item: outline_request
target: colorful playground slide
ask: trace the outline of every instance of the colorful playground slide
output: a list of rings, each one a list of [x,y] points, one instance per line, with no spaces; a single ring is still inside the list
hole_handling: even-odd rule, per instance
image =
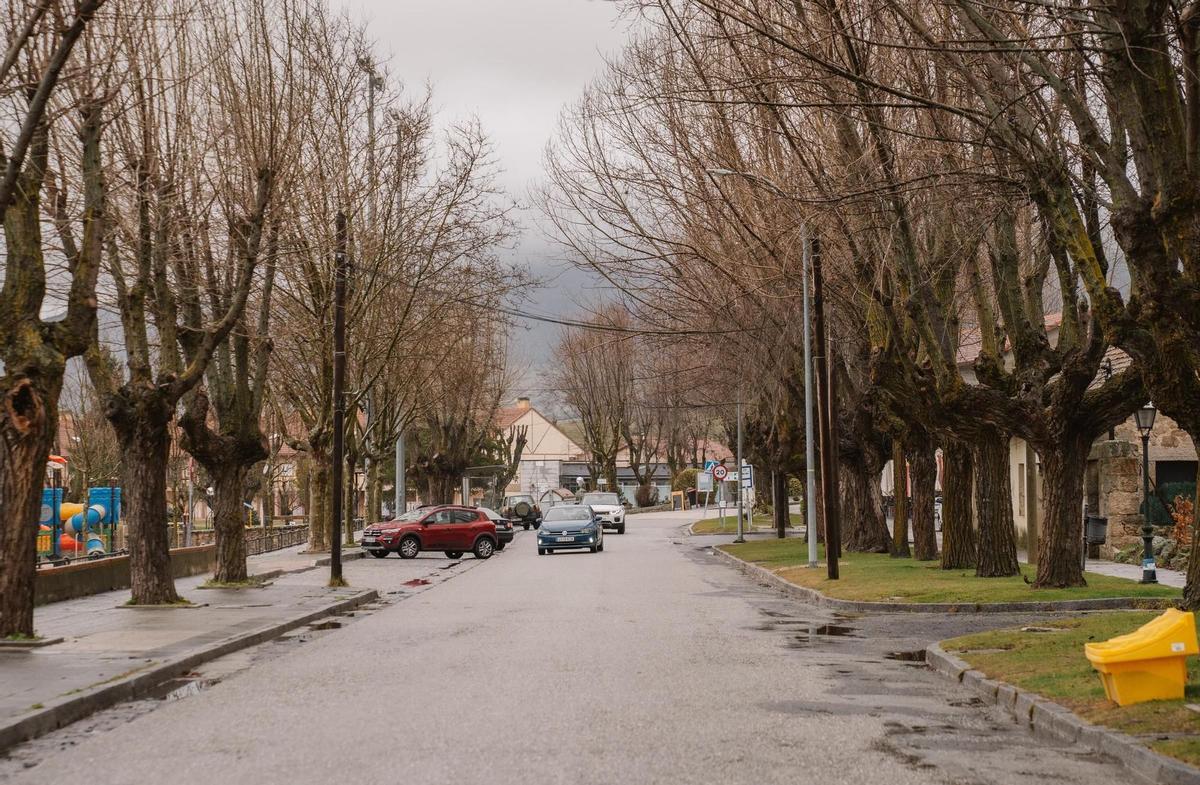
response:
[[[52,536],[58,532],[58,556],[98,556],[107,553],[106,535],[111,543],[111,532],[119,521],[121,488],[100,487],[88,489],[88,504],[62,502],[63,490],[59,488],[44,488],[39,525],[38,548],[39,555],[54,555]],[[58,526],[54,525],[57,512]]]

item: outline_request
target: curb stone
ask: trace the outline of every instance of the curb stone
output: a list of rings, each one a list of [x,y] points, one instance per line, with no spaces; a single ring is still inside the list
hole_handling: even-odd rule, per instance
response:
[[[1163,609],[1174,607],[1175,601],[1169,598],[1105,598],[1078,600],[1005,602],[1001,603],[907,603],[846,600],[830,597],[818,591],[791,583],[766,568],[745,561],[715,546],[710,550],[750,577],[794,596],[810,604],[835,610],[865,613],[1004,613],[1102,610]]]
[[[291,630],[332,614],[344,612],[378,599],[378,592],[372,589],[345,596],[330,604],[284,621],[271,623],[252,631],[219,640],[201,649],[157,663],[122,678],[73,695],[65,696],[46,703],[43,708],[0,725],[0,751],[63,727],[116,704],[144,696],[160,684],[185,673],[204,663],[243,649],[274,639]]]
[[[1126,770],[1147,782],[1163,785],[1200,785],[1200,770],[1153,751],[1131,736],[1086,722],[1067,708],[1033,693],[1003,682],[988,679],[981,672],[969,669],[959,670],[966,663],[934,644],[926,648],[926,663],[933,670],[968,689],[985,702],[997,705],[1036,737],[1059,743],[1077,744],[1090,750],[1116,759]]]

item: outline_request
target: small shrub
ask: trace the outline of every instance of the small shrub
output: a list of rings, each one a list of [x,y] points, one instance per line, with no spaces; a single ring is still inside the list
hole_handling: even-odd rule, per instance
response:
[[[687,468],[679,472],[672,481],[672,490],[677,491],[686,491],[696,488],[699,470],[695,468]]]
[[[791,499],[799,499],[804,496],[805,488],[804,483],[797,477],[790,477],[788,481],[788,494]]]
[[[658,503],[658,489],[652,485],[640,485],[635,492],[635,500],[638,507],[643,508],[653,506]]]
[[[1178,494],[1171,505],[1171,516],[1174,522],[1172,538],[1181,546],[1189,546],[1192,541],[1192,525],[1194,518],[1194,499],[1187,497]]]

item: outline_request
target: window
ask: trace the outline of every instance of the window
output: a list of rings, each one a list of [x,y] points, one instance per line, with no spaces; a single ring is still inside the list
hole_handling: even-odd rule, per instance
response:
[[[432,515],[426,521],[427,524],[442,524],[451,523],[453,511],[449,510],[441,510]]]
[[[478,513],[471,510],[456,510],[451,511],[452,517],[454,523],[472,523],[478,520]]]

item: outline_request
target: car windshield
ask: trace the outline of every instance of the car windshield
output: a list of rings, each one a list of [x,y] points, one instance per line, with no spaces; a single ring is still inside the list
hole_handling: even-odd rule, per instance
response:
[[[478,507],[480,508],[476,508],[485,515],[488,519],[493,520],[498,520],[502,518],[500,514],[493,510],[489,508]]]
[[[544,520],[545,522],[568,521],[591,520],[591,511],[583,507],[576,507],[558,506],[550,509],[546,514]]]
[[[616,493],[589,493],[584,495],[581,504],[586,505],[619,506],[619,501]]]
[[[421,519],[430,510],[426,509],[419,509],[406,512],[392,519],[399,522],[413,522]]]
[[[533,504],[533,496],[512,496],[507,499],[507,504],[510,506],[523,502]]]

